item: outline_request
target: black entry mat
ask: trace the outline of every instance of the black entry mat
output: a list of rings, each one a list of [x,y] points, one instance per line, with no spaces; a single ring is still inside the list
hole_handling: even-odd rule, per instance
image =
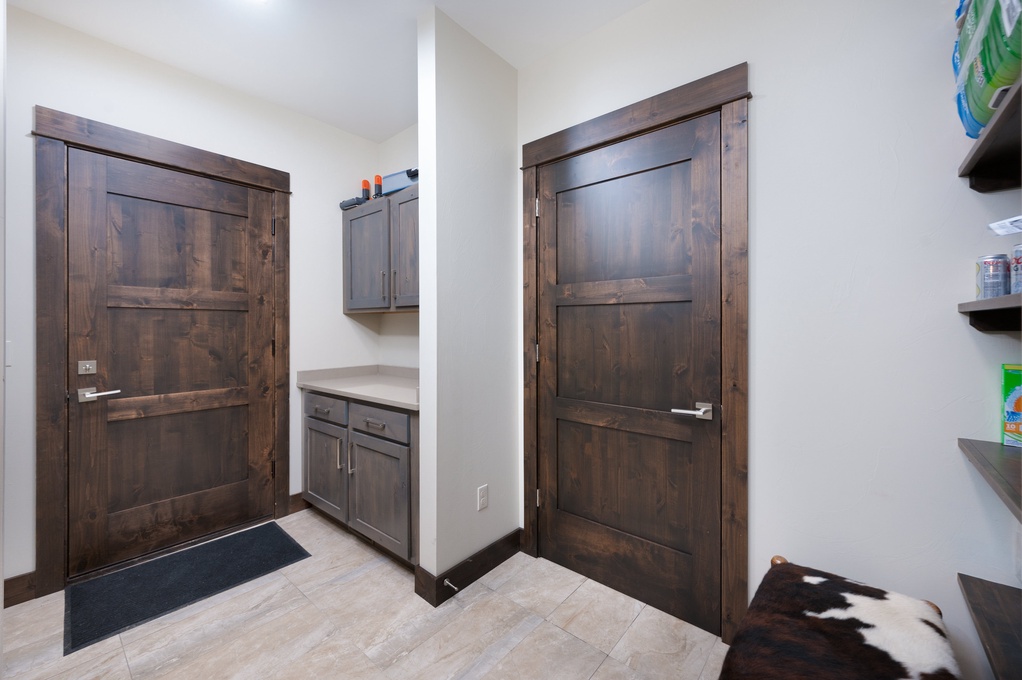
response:
[[[271,522],[84,582],[71,585],[65,589],[64,655],[68,654],[123,631],[308,557],[309,553],[275,523]]]

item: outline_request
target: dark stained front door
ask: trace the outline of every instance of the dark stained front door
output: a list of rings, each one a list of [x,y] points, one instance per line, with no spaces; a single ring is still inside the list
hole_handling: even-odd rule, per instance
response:
[[[714,633],[720,634],[721,474],[720,115],[713,113],[539,168],[538,272],[539,404],[539,553],[546,557]],[[675,413],[671,409],[696,410],[697,401],[712,404],[712,420]]]
[[[68,150],[69,387],[68,574],[71,578],[273,514],[272,462],[273,458],[273,296],[272,193],[77,149]],[[78,390],[91,388],[110,394],[80,401]]]

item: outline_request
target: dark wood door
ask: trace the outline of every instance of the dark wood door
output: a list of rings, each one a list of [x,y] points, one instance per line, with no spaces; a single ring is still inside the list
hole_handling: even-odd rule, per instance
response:
[[[720,116],[714,113],[539,168],[539,418],[539,554],[719,635],[720,628],[721,341],[720,250]],[[712,404],[712,421],[673,413],[672,409],[695,410],[697,401]]]
[[[70,578],[273,514],[273,288],[272,193],[71,148],[68,155],[69,385],[68,573]],[[80,402],[77,391],[86,388],[115,393]]]

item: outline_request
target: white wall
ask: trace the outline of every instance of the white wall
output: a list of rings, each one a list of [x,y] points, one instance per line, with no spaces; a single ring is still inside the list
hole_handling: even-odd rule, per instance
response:
[[[517,528],[521,503],[518,389],[521,379],[516,365],[521,316],[516,311],[520,277],[515,266],[520,223],[517,218],[517,72],[440,11],[431,9],[420,23],[419,48],[420,247],[421,251],[420,360],[423,423],[435,419],[435,427],[423,428],[421,466],[422,566],[437,575]],[[489,508],[476,512],[476,489],[486,483],[489,487]]]
[[[0,186],[4,186],[6,165],[3,154],[6,144],[5,122],[6,100],[6,2],[0,10]],[[4,495],[3,486],[5,459],[3,438],[5,414],[3,389],[0,389],[0,565],[2,565],[4,552],[3,545],[3,505]],[[0,254],[0,320],[4,319],[4,258]],[[5,231],[5,192],[0,192],[0,243],[3,242]],[[0,668],[3,667],[3,609],[0,605]],[[6,369],[1,368],[6,364],[4,345],[0,343],[0,367],[6,375]],[[4,598],[4,581],[0,577],[0,603]]]
[[[966,678],[990,675],[956,581],[958,571],[1018,586],[1014,552],[1018,523],[957,449],[956,437],[997,438],[1000,363],[1019,360],[1018,335],[978,334],[955,307],[972,298],[974,257],[1008,250],[1017,239],[988,236],[986,223],[1020,213],[1019,191],[980,196],[956,172],[970,144],[956,118],[950,62],[954,38],[952,1],[825,3],[797,0],[782,4],[741,1],[654,0],[519,72],[519,141],[523,143],[747,60],[753,97],[750,109],[750,582],[758,585],[772,554],[934,601],[943,609]]]
[[[378,145],[278,107],[251,99],[12,8],[8,16],[7,145],[7,224],[7,299],[6,338],[12,341],[11,363],[7,373],[6,471],[4,521],[4,576],[8,578],[34,570],[35,489],[34,400],[34,204],[32,107],[37,104],[286,171],[291,175],[291,361],[292,385],[299,370],[379,362],[378,320],[351,320],[342,315],[340,200],[358,194],[361,179],[377,167]],[[300,407],[297,389],[291,389],[291,494],[300,491]]]

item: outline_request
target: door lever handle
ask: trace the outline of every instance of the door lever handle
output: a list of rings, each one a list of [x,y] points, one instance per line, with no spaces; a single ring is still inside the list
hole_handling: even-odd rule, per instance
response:
[[[709,420],[713,420],[713,407],[711,403],[696,402],[696,410],[676,409],[671,409],[671,413],[676,414],[696,417],[698,419]]]
[[[119,394],[122,390],[114,390],[102,392],[96,392],[96,387],[90,387],[78,389],[78,399],[79,403],[90,402],[96,401],[98,397],[109,396]]]

